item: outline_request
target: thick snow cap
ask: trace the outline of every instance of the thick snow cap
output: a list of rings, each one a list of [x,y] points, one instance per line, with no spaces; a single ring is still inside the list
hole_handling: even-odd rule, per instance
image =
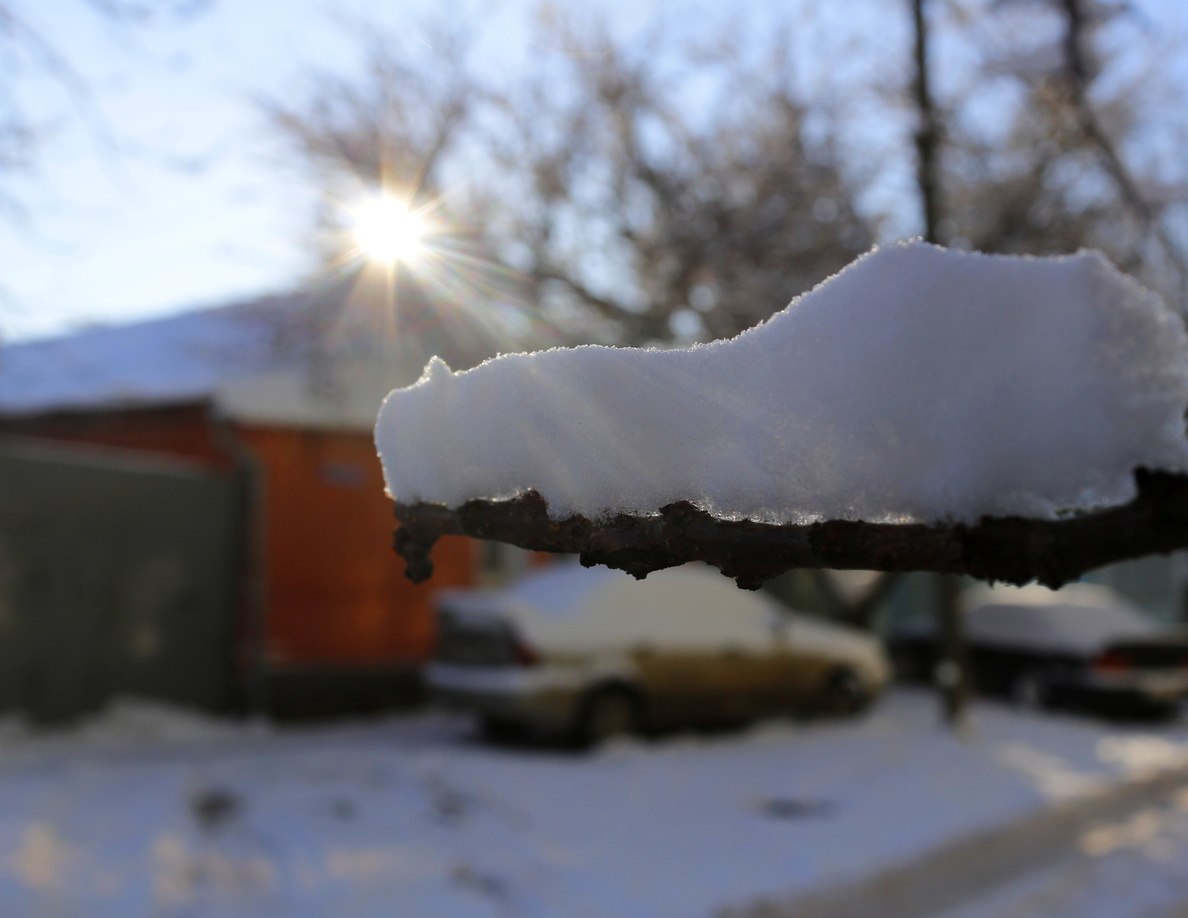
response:
[[[910,243],[875,249],[791,304],[768,321],[731,339],[676,351],[590,346],[500,357],[460,374],[435,359],[415,385],[389,393],[380,412],[375,433],[389,493],[403,502],[433,502],[456,506],[472,498],[504,499],[533,488],[542,494],[554,519],[577,513],[593,518],[619,511],[649,513],[677,500],[689,500],[719,517],[802,523],[822,519],[972,521],[984,515],[1046,517],[1122,503],[1133,497],[1135,467],[1188,471],[1188,339],[1179,316],[1093,251],[1057,258],[987,256]]]

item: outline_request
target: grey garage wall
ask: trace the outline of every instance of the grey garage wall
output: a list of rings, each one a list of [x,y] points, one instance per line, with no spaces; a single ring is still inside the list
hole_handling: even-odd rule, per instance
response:
[[[243,528],[241,491],[234,478],[186,464],[133,458],[132,454],[0,439],[0,710],[21,710],[41,721],[62,721],[96,709],[112,696],[133,695],[215,710],[227,706],[232,688],[232,660]]]

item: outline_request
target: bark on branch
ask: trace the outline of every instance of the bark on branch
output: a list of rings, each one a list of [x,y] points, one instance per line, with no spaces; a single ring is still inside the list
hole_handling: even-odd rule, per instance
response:
[[[435,504],[396,504],[395,550],[405,559],[407,577],[419,583],[432,575],[431,549],[440,536],[459,535],[510,543],[531,550],[578,554],[583,565],[606,565],[642,578],[650,572],[696,560],[706,561],[747,589],[755,589],[769,579],[792,568],[946,572],[1017,584],[1035,580],[1054,588],[1108,563],[1188,547],[1188,476],[1139,469],[1135,474],[1139,494],[1126,505],[1064,519],[985,518],[973,525],[893,524],[830,520],[801,526],[720,520],[686,502],[673,503],[652,516],[619,515],[595,522],[579,516],[550,521],[545,500],[534,491],[505,501],[473,500],[455,509]]]

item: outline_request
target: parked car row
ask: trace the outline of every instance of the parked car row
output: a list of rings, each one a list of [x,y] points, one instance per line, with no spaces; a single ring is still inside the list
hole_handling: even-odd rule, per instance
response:
[[[437,651],[426,678],[437,701],[474,713],[489,735],[549,734],[591,744],[615,735],[672,728],[735,724],[779,714],[850,714],[862,710],[886,688],[892,669],[882,644],[867,633],[792,612],[766,594],[741,591],[712,570],[694,565],[655,573],[639,583],[617,571],[566,564],[539,571],[504,589],[444,591],[437,597]],[[967,655],[975,691],[1030,707],[1071,707],[1106,713],[1171,712],[1188,696],[1188,630],[1162,625],[1106,587],[1078,584],[1054,592],[1042,587],[977,587],[963,593]],[[935,630],[927,624],[890,635],[885,646],[900,678],[930,683],[940,661]]]
[[[966,649],[973,684],[980,693],[1009,700],[1022,706],[1082,708],[1102,713],[1167,713],[1176,709],[1188,692],[1188,630],[1162,625],[1109,588],[1090,584],[1074,584],[1055,592],[1039,586],[1015,587],[1001,586],[976,588],[964,593]],[[898,674],[911,680],[930,681],[938,661],[937,639],[930,625],[892,635],[887,644]]]
[[[433,693],[443,703],[477,713],[486,732],[498,734],[524,730],[567,736],[586,744],[619,734],[675,727],[731,724],[780,713],[855,713],[870,703],[887,685],[891,669],[878,641],[865,633],[794,614],[764,594],[746,592],[707,568],[689,566],[655,573],[638,582],[618,571],[564,564],[531,575],[506,590],[444,592],[438,596],[438,652],[426,675]]]

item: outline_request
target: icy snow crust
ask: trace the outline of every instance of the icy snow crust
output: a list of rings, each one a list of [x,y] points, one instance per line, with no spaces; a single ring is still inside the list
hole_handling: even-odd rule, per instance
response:
[[[910,242],[873,250],[762,324],[731,339],[675,351],[589,346],[499,357],[461,374],[434,359],[416,385],[390,393],[380,411],[375,434],[390,494],[404,502],[433,502],[456,506],[472,498],[504,499],[533,488],[542,494],[554,519],[577,513],[594,519],[618,511],[651,513],[674,501],[689,500],[719,517],[802,523],[824,518],[894,521],[974,520],[983,515],[1020,515],[1039,518],[1125,502],[1133,496],[1135,467],[1188,471],[1184,416],[1188,400],[1188,340],[1181,321],[1157,298],[1091,251],[1061,258],[989,257]]]

